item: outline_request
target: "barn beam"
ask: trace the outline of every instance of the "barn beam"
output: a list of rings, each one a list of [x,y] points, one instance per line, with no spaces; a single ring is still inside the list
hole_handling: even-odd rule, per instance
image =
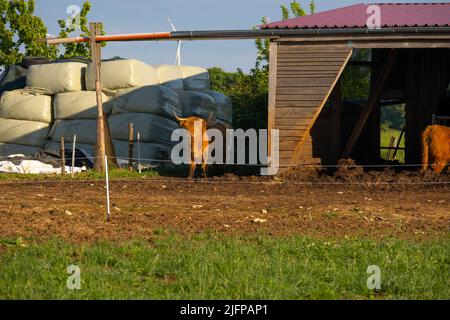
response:
[[[356,124],[349,139],[342,155],[342,158],[349,158],[351,155],[356,144],[367,121],[375,106],[379,100],[382,93],[382,90],[392,70],[398,55],[398,50],[392,49],[390,51],[386,61],[381,70],[380,75],[373,88],[371,91],[369,99],[360,116],[358,119]]]

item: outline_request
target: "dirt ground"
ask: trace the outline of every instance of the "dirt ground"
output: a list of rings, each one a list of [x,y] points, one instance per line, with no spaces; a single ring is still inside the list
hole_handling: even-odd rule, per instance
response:
[[[216,231],[230,235],[269,234],[275,236],[302,235],[324,238],[364,238],[379,239],[393,237],[415,240],[423,240],[448,237],[450,233],[450,184],[435,179],[398,176],[378,179],[387,175],[379,174],[366,179],[352,177],[350,181],[336,179],[330,180],[299,181],[293,174],[289,179],[281,178],[274,179],[229,177],[204,181],[190,182],[182,178],[157,178],[137,180],[116,180],[111,183],[111,198],[112,218],[109,223],[105,221],[106,203],[104,181],[24,181],[0,183],[0,238],[22,237],[43,240],[57,236],[74,243],[89,243],[107,240],[120,240],[138,237],[150,240],[156,234],[170,230],[186,235],[195,233]]]

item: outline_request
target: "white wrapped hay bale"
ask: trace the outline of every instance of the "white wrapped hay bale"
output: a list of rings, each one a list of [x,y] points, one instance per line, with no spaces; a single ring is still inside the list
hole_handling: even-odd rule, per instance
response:
[[[86,119],[76,119],[74,120],[56,120],[53,125],[49,135],[51,140],[59,142],[63,136],[66,142],[72,141],[75,134],[77,135],[77,142],[83,144],[95,144],[96,140],[96,120]]]
[[[184,90],[183,75],[180,66],[174,65],[159,65],[155,66],[157,71],[160,83],[164,86],[169,88],[173,90]]]
[[[174,119],[174,113],[178,115],[181,114],[182,107],[177,94],[170,89],[162,86],[145,86],[143,87],[118,90],[113,101],[113,107],[112,114],[125,113],[129,112],[134,113],[148,113]]]
[[[0,118],[0,143],[7,143],[24,145],[29,146],[35,146],[40,147],[44,145],[47,140],[49,129],[49,125],[46,123]]]
[[[15,91],[5,92],[0,99],[0,117],[7,119],[23,120],[47,123],[52,122],[52,98],[46,95],[31,93],[24,90],[13,90]]]
[[[141,139],[142,142],[151,143],[156,143],[168,146],[172,146],[171,137],[172,133],[174,130],[179,128],[178,124],[174,121],[165,118],[160,116],[144,113],[123,113],[110,116],[108,120],[112,138],[118,140],[128,140],[128,127],[129,123],[134,123],[134,130],[135,134],[140,133]]]
[[[146,143],[140,142],[140,159],[142,163],[147,162],[153,162],[158,164],[158,160],[166,160],[170,159],[171,152],[171,148],[157,143]],[[114,145],[117,158],[128,159],[129,142],[121,140],[113,140]],[[135,141],[133,151],[133,159],[138,159],[138,145]]]
[[[211,88],[210,78],[208,70],[200,67],[190,66],[180,66],[181,71],[183,79],[184,86],[184,90],[190,91],[201,90],[210,90]]]
[[[158,85],[159,81],[156,69],[146,63],[132,59],[126,60],[115,60],[102,62],[101,79],[103,89],[112,90],[151,85]],[[95,90],[95,75],[91,64],[87,67],[86,76],[86,88],[91,91]]]
[[[28,70],[25,68],[19,65],[13,65],[8,68],[8,71],[4,80],[4,84],[12,82],[22,77],[26,77],[27,73]]]
[[[27,87],[40,88],[48,90],[54,93],[70,92],[75,91],[80,91],[85,89],[84,80],[84,75],[86,68],[86,64],[78,62],[65,62],[61,63],[57,63],[37,65],[30,66],[27,75]]]
[[[198,91],[198,92],[206,94],[214,99],[216,103],[217,109],[217,120],[231,124],[232,124],[233,120],[233,110],[232,103],[231,99],[227,96],[221,93],[215,91],[209,90],[200,90],[202,91]]]
[[[4,157],[5,156],[20,154],[27,156],[29,156],[33,155],[37,153],[41,150],[41,147],[33,146],[29,146],[17,144],[4,143],[0,143],[0,156]]]
[[[187,117],[194,116],[202,118],[208,120],[215,120],[217,113],[217,108],[215,100],[210,96],[206,94],[198,92],[190,91],[178,91],[178,96],[183,108],[183,117]]]
[[[98,114],[97,107],[96,92],[92,91],[81,91],[77,92],[70,92],[57,94],[54,99],[54,118],[57,120],[66,119],[64,120],[73,119],[96,119]],[[108,103],[109,99],[105,94],[102,94],[103,108],[104,112],[109,113],[111,110],[111,104]]]

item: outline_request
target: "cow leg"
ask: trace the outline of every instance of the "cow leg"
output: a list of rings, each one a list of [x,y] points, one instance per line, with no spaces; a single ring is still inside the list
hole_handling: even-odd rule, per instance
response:
[[[432,167],[435,173],[439,174],[444,170],[446,166],[446,162],[443,161],[445,160],[437,160],[436,158],[436,164],[433,164]]]
[[[202,164],[203,175],[203,179],[204,177],[206,180],[207,176],[207,164],[205,160]]]
[[[422,147],[422,171],[426,171],[430,165],[429,157],[428,142],[424,139]]]
[[[194,178],[196,167],[196,163],[193,161],[192,160],[190,167],[189,180],[192,180]]]

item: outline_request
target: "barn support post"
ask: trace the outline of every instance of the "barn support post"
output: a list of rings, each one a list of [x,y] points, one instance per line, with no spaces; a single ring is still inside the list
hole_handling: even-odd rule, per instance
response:
[[[368,119],[379,99],[381,95],[384,86],[395,63],[398,53],[398,49],[391,49],[387,59],[380,73],[380,76],[375,84],[371,89],[371,92],[369,96],[369,99],[360,116],[358,119],[356,124],[349,139],[342,155],[342,158],[348,158],[351,156],[353,149],[356,144],[361,133]]]

